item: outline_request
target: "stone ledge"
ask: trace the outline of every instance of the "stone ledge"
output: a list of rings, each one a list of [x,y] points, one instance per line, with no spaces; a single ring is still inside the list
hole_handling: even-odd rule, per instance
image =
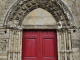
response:
[[[7,56],[0,56],[0,59],[7,59]]]

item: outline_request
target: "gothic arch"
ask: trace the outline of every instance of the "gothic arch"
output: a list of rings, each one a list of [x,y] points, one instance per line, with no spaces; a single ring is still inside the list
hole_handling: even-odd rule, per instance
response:
[[[7,14],[4,22],[4,26],[6,26],[8,28],[12,28],[16,27],[16,29],[19,25],[20,27],[22,23],[20,23],[24,20],[25,16],[33,10],[39,8],[45,9],[46,10],[52,14],[52,15],[55,19],[58,25],[58,26],[62,26],[63,27],[64,25],[64,28],[68,28],[69,25],[69,29],[72,23],[72,21],[73,19],[71,14],[67,7],[66,7],[62,1],[58,0],[48,0],[50,1],[46,0],[42,1],[43,0],[38,1],[40,0],[18,0],[11,8],[8,12]],[[13,24],[13,26],[10,26],[9,23],[13,21],[15,20],[15,22],[11,24]]]
[[[10,35],[9,40],[9,49],[8,54],[9,52],[8,56],[8,60],[10,60],[11,57],[10,56],[11,52],[12,53],[14,54],[12,58],[14,59],[12,60],[15,60],[15,53],[18,53],[18,60],[21,60],[22,46],[22,29],[21,24],[22,26],[22,21],[24,20],[25,16],[35,9],[40,8],[41,8],[47,11],[52,14],[52,15],[55,19],[57,23],[58,28],[57,33],[57,37],[58,51],[58,60],[65,60],[67,59],[72,60],[72,54],[71,39],[71,29],[70,29],[72,26],[72,20],[73,20],[72,16],[70,12],[66,6],[62,1],[58,0],[42,0],[44,1],[40,0],[18,0],[11,8],[8,12],[5,19],[4,23],[4,27],[7,28],[12,28],[10,29],[9,30],[9,37]],[[18,40],[19,42],[17,48],[18,48],[17,52],[15,49],[11,50],[10,48],[14,45],[14,48],[16,44],[17,46],[17,43],[12,44],[12,45],[11,47],[11,42],[15,42],[13,41]],[[12,22],[12,25],[9,24]],[[68,44],[66,43],[69,42]],[[18,29],[15,29],[16,28]],[[17,37],[18,36],[20,37]],[[14,38],[11,38],[12,37]]]

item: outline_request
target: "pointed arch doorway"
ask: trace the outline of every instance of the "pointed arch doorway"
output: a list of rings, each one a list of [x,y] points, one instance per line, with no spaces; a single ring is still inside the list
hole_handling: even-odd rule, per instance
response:
[[[5,28],[9,29],[9,36],[10,34],[9,41],[9,45],[8,56],[8,60],[21,60],[22,58],[22,53],[21,55],[22,51],[22,35],[23,29],[56,29],[57,33],[57,37],[58,53],[58,60],[72,60],[72,53],[71,38],[71,29],[73,26],[72,27],[72,22],[73,18],[72,20],[72,15],[69,10],[63,2],[59,0],[57,1],[58,0],[53,0],[47,1],[42,3],[41,0],[39,1],[41,2],[37,2],[36,0],[18,0],[11,8],[8,12],[5,18],[4,25],[3,23],[4,27]],[[43,25],[45,21],[46,20],[42,20],[42,25],[38,24],[38,26],[35,22],[34,24],[35,20],[32,19],[32,21],[30,20],[29,19],[30,18],[31,18],[33,17],[28,17],[28,18],[28,20],[26,20],[25,19],[27,14],[29,13],[35,9],[38,9],[36,8],[41,8],[46,10],[46,11],[50,12],[55,19],[55,20],[53,19],[54,20],[50,22],[51,19],[49,19],[47,20],[48,24],[49,24],[48,26],[46,22],[45,24],[46,25]],[[56,20],[57,24],[56,22],[56,26],[51,22],[54,22]],[[28,21],[29,23],[27,26],[27,22],[25,21]],[[18,39],[18,43],[14,43],[17,41]],[[33,23],[30,24],[30,21],[31,22]],[[40,21],[38,20],[37,20],[38,22]],[[40,15],[42,16],[44,15]],[[42,18],[44,17],[40,17]],[[24,20],[24,24],[23,22]],[[41,19],[40,20],[41,22]],[[34,25],[35,24],[37,25]],[[67,48],[68,47],[70,48]]]
[[[57,60],[58,59],[57,54],[57,37],[56,30],[25,30],[23,31],[23,35],[22,48],[22,60]]]
[[[22,25],[25,25],[30,26],[28,25],[32,26],[30,25],[35,26],[39,26],[39,25],[43,26],[43,24],[45,29],[40,29],[42,27],[38,28],[40,27],[37,27],[38,29],[33,30],[34,28],[34,26],[32,30],[28,30],[30,28],[23,30],[22,48],[22,60],[57,60],[58,59],[57,54],[58,54],[57,51],[57,33],[55,29],[54,31],[53,27],[51,31],[49,28],[50,28],[49,26],[47,30],[45,26],[47,25],[48,27],[48,25],[55,26],[57,25],[55,20],[51,14],[45,10],[40,8],[39,8],[37,9],[36,9],[29,13],[26,17],[22,23]]]

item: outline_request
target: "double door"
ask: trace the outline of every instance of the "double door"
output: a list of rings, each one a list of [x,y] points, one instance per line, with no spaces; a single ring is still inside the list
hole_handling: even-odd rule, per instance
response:
[[[24,30],[23,33],[22,47],[22,60],[57,60],[57,38],[56,31],[54,30]]]

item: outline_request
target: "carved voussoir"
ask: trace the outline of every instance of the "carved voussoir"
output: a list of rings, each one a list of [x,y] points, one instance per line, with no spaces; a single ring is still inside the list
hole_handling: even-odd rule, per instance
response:
[[[54,10],[52,11],[57,11],[58,9],[56,6],[52,8]]]
[[[54,1],[56,0],[51,0],[52,3],[56,2]]]
[[[32,6],[32,3],[29,3],[26,5],[28,8]]]
[[[24,4],[24,2],[22,0],[19,4],[19,6],[23,6]]]
[[[35,5],[36,5],[36,1],[33,1],[32,4]]]
[[[15,16],[17,17],[14,19],[19,20],[19,16]]]
[[[20,6],[17,6],[15,10],[16,11],[18,11],[20,8]]]
[[[9,16],[11,17],[8,17],[8,21],[6,22],[12,21],[14,17],[13,16]]]
[[[34,0],[35,1],[29,0],[21,0],[18,5],[14,8],[13,13],[12,10],[8,17],[7,22],[10,20],[15,20],[13,19],[18,20],[19,20],[20,23],[22,22],[20,21],[23,21],[26,15],[32,11],[33,10],[37,8],[42,8],[46,10],[51,13],[56,20],[56,22],[57,22],[61,21],[65,23],[65,22],[66,21],[68,22],[66,12],[64,14],[64,11],[61,6],[61,5],[58,4],[56,0],[49,0],[51,1],[45,0],[46,1],[38,0],[40,1],[36,0],[38,1]],[[70,23],[68,23],[67,23],[66,26],[68,25],[69,27]],[[65,20],[65,21],[62,21],[64,20]],[[22,24],[18,24],[20,25]],[[60,24],[59,23],[59,25],[60,25]]]
[[[15,15],[17,11],[14,11],[10,14],[14,16]]]
[[[26,6],[22,8],[23,11],[27,10],[27,7]]]
[[[25,4],[26,3],[30,1],[29,0],[23,0]]]
[[[52,8],[54,6],[52,4],[48,4],[50,5],[48,6]]]
[[[35,6],[33,6],[28,10],[32,10],[31,11],[37,8],[36,4]]]

